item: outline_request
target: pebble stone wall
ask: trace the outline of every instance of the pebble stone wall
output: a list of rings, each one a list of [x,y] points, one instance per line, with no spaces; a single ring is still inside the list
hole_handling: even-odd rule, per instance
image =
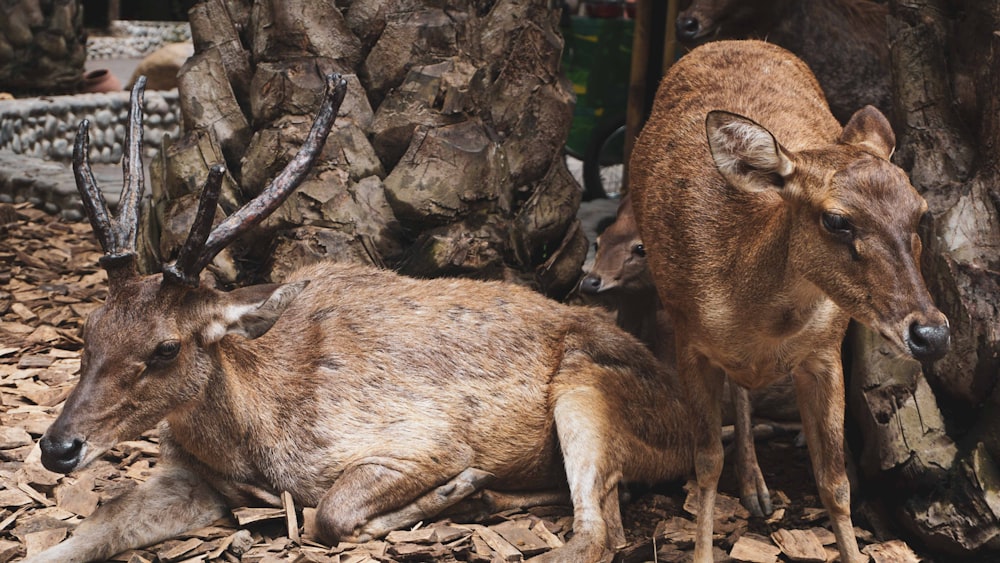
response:
[[[65,217],[78,220],[83,217],[79,200],[68,164],[71,160],[75,136],[80,120],[90,119],[90,159],[95,164],[119,162],[122,156],[130,93],[122,92],[42,97],[0,101],[0,202],[29,201],[51,213],[62,213]],[[91,35],[88,41],[88,59],[140,58],[169,42],[190,40],[190,30],[187,22],[143,22],[115,21],[107,36]],[[148,158],[157,152],[166,133],[177,138],[181,125],[177,91],[145,91],[143,152]],[[95,167],[94,171],[112,208],[118,200],[116,185],[121,183],[120,169],[116,167]]]
[[[90,139],[90,157],[93,162],[116,162],[120,160],[127,118],[129,92],[31,98],[0,102],[0,149],[21,155],[67,162],[72,158],[73,142],[79,122],[85,118],[91,120]],[[108,36],[91,36],[88,40],[88,59],[141,58],[166,43],[190,40],[190,28],[186,22],[149,22],[115,21]],[[149,91],[145,92],[144,151],[148,156],[160,146],[165,132],[175,137],[180,129],[177,90],[163,92]]]
[[[112,23],[109,35],[92,35],[88,37],[87,48],[87,60],[94,60],[114,58],[141,58],[167,43],[191,40],[190,28],[187,22],[160,22],[119,20]]]
[[[22,155],[60,161],[71,161],[74,139],[80,120],[90,119],[90,157],[93,162],[117,162],[121,159],[129,102],[129,92],[120,92],[14,100],[0,103],[0,149]],[[167,133],[176,138],[180,128],[177,90],[165,91],[146,91],[144,98],[144,152],[150,156],[161,144],[163,135]]]

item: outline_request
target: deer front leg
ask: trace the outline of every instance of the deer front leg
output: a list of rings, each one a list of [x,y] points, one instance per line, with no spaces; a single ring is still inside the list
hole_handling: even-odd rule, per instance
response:
[[[176,536],[184,532],[205,526],[227,514],[227,507],[222,497],[199,476],[184,466],[174,465],[161,465],[149,480],[101,507],[79,525],[69,539],[26,560],[25,563],[81,563],[104,560],[125,550],[147,546]]]
[[[684,346],[682,336],[678,333],[678,370],[686,397],[692,406],[691,411],[693,418],[690,423],[695,430],[695,446],[694,459],[696,480],[699,492],[698,512],[696,519],[695,549],[693,559],[694,563],[711,563],[713,559],[712,549],[713,545],[714,505],[723,465],[724,453],[721,438],[721,409],[723,386],[725,375],[723,371],[711,365],[705,356]]]
[[[421,520],[432,517],[470,496],[493,480],[493,474],[475,468],[451,469],[444,467],[426,468],[415,464],[382,458],[357,464],[344,471],[317,506],[317,526],[321,539],[332,544],[340,540],[360,542],[384,536],[390,531],[407,527]]]
[[[740,489],[741,503],[752,515],[760,517],[770,515],[773,509],[768,489],[758,462],[755,448],[752,425],[752,405],[749,391],[731,380],[729,384],[735,412],[736,465]]]
[[[829,515],[842,561],[848,563],[868,561],[868,557],[860,553],[854,533],[850,510],[850,485],[846,474],[844,456],[844,414],[845,406],[843,374],[838,349],[823,356],[816,355],[792,373],[804,431],[820,497]]]

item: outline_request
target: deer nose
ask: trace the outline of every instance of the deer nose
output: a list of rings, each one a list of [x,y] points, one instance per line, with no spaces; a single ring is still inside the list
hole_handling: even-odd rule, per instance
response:
[[[41,459],[43,466],[50,471],[67,474],[77,467],[82,459],[85,442],[79,437],[67,438],[54,438],[47,434],[40,439]]]
[[[915,359],[923,361],[932,361],[943,357],[948,351],[950,344],[950,330],[948,324],[924,325],[914,321],[909,327],[907,345]]]
[[[600,292],[602,284],[602,280],[601,277],[593,274],[589,274],[580,281],[579,288],[582,293],[589,294],[595,294]]]
[[[678,38],[688,40],[695,39],[701,30],[701,26],[699,20],[693,17],[679,17],[676,23],[676,29]]]

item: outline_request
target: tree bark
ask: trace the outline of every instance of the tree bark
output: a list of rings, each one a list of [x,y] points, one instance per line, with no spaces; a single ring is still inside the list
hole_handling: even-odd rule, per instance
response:
[[[952,334],[951,352],[932,366],[895,358],[878,336],[856,325],[850,330],[851,408],[862,431],[862,465],[868,491],[878,491],[902,525],[935,551],[964,555],[1000,547],[1000,481],[996,460],[1000,459],[1000,390],[996,386],[1000,360],[1000,199],[997,195],[1000,165],[1000,1],[963,3],[944,0],[890,0],[890,30],[898,145],[894,160],[909,172],[913,184],[927,199],[931,216],[922,226],[924,276],[939,308],[949,317]]]
[[[196,55],[185,66],[180,87],[186,135],[167,151],[154,176],[165,183],[153,191],[160,231],[150,227],[145,248],[156,249],[156,261],[169,260],[179,244],[172,213],[186,214],[184,200],[198,191],[212,159],[222,157],[234,185],[226,191],[241,203],[260,191],[296,152],[318,105],[325,74],[335,71],[348,75],[349,93],[313,173],[277,213],[233,248],[234,263],[210,266],[225,284],[280,279],[297,266],[313,260],[332,259],[379,263],[419,276],[460,275],[518,280],[559,298],[572,289],[588,247],[574,220],[581,192],[566,169],[561,152],[572,117],[572,96],[559,74],[562,42],[557,30],[558,16],[546,0],[455,1],[445,5],[433,0],[358,0],[338,6],[328,0],[258,1],[205,0],[190,11]],[[222,212],[231,213],[230,200],[223,200]]]
[[[83,5],[77,0],[10,0],[3,3],[3,14],[0,18],[0,91],[22,96],[55,95],[77,93],[82,85],[86,55],[86,34],[83,27]]]

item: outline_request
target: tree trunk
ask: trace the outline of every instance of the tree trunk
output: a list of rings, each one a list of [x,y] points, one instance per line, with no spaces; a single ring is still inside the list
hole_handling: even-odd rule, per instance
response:
[[[78,0],[11,0],[3,2],[3,13],[0,17],[0,92],[7,92],[19,96],[75,94],[81,88],[86,56],[86,35],[83,28],[83,8]]]
[[[909,172],[912,182],[928,201],[933,219],[923,226],[923,272],[936,302],[951,321],[952,350],[943,360],[922,368],[930,389],[920,375],[921,366],[911,361],[892,359],[878,337],[858,326],[851,329],[851,405],[863,433],[862,470],[872,480],[866,490],[880,490],[899,521],[930,547],[947,553],[966,554],[1000,547],[1000,388],[996,387],[1000,358],[1000,183],[1000,4],[997,0],[975,3],[940,0],[890,0],[890,29],[898,142],[895,160]]]
[[[313,173],[274,216],[209,268],[225,284],[279,279],[296,267],[319,258],[380,263],[417,276],[461,275],[521,281],[560,298],[573,287],[588,247],[575,220],[581,191],[566,170],[562,150],[572,117],[571,94],[559,75],[562,41],[557,31],[558,15],[545,0],[356,0],[334,4],[328,0],[205,0],[190,11],[196,53],[179,74],[185,136],[165,149],[154,176],[165,184],[154,188],[155,223],[144,246],[151,251],[147,264],[170,260],[184,239],[183,223],[170,217],[192,215],[195,194],[214,159],[225,162],[231,181],[220,204],[220,217],[262,189],[299,148],[318,106],[326,73],[340,71],[349,81],[347,98]]]

